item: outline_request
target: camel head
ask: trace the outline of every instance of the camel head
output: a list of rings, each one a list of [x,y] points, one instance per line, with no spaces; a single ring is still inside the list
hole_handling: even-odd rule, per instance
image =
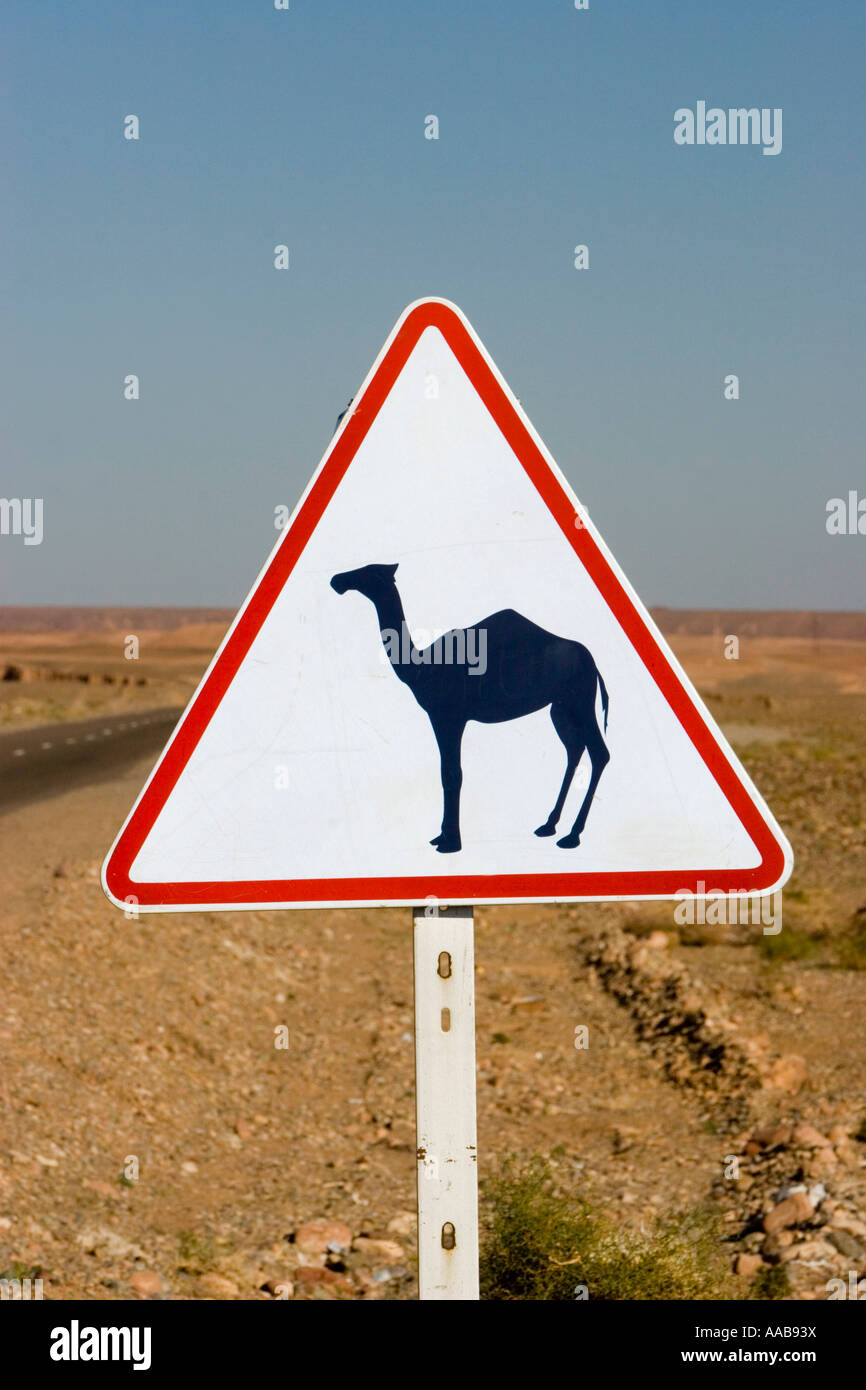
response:
[[[394,586],[394,577],[398,564],[370,564],[360,568],[336,574],[331,581],[331,587],[339,594],[343,594],[350,590],[356,590],[372,600]]]

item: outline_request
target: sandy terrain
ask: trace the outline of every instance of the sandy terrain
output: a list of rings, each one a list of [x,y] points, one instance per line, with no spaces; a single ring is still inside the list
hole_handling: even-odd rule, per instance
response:
[[[405,910],[181,915],[127,922],[101,895],[98,865],[152,766],[148,757],[100,784],[69,790],[0,818],[4,984],[0,1031],[0,1272],[41,1270],[47,1296],[270,1298],[279,1283],[296,1298],[415,1296],[412,1211],[415,1174],[410,919]],[[477,910],[479,1163],[482,1178],[506,1155],[552,1154],[559,1171],[625,1224],[709,1202],[727,1234],[732,1296],[792,1246],[810,1250],[787,1262],[795,1296],[824,1296],[828,1270],[866,1272],[866,1143],[855,1138],[866,1115],[866,887],[866,641],[817,636],[743,637],[737,662],[723,659],[723,624],[717,634],[674,633],[673,645],[787,832],[797,856],[779,937],[763,937],[760,926],[676,925],[671,903]],[[0,669],[20,672],[0,685],[0,728],[184,704],[226,627],[221,620],[142,632],[139,661],[123,660],[123,630],[1,634]],[[774,1244],[759,1225],[786,1182],[809,1186],[815,1205]],[[291,1238],[301,1223],[322,1217],[345,1223],[360,1242],[339,1262]],[[743,1161],[735,1184],[723,1177],[731,1153]],[[288,1026],[289,1050],[274,1050],[274,1028]],[[589,1049],[572,1045],[577,1024],[589,1025]],[[788,1124],[775,1145],[760,1130]]]

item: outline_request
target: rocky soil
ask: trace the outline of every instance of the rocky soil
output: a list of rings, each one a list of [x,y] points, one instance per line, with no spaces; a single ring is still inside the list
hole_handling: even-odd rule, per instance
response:
[[[182,914],[128,921],[102,898],[100,861],[150,770],[142,764],[109,781],[25,807],[0,821],[0,947],[4,971],[0,1009],[0,1274],[42,1277],[46,1298],[403,1299],[415,1297],[414,1183],[415,1179],[411,927],[409,911]],[[489,908],[476,912],[479,1167],[482,1180],[508,1155],[553,1154],[558,1174],[623,1227],[708,1205],[718,1217],[733,1292],[771,1290],[786,1297],[826,1298],[866,1279],[866,1155],[865,944],[866,746],[862,650],[849,643],[831,659],[744,645],[739,667],[705,645],[683,650],[688,665],[792,840],[797,858],[779,936],[765,936],[760,926],[680,925],[670,903]],[[142,660],[155,703],[164,704],[164,682],[193,680],[196,660],[180,648],[158,668]]]

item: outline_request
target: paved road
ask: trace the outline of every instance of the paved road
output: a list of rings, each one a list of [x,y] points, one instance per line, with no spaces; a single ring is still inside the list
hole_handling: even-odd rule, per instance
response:
[[[155,759],[167,741],[182,712],[179,707],[126,715],[110,715],[84,721],[49,725],[0,735],[0,815],[30,802],[51,797],[76,787],[109,778],[125,766],[150,754]]]

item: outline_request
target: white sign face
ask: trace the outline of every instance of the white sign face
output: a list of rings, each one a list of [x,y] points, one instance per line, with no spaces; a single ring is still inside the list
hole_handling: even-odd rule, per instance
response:
[[[258,906],[450,903],[668,897],[681,893],[769,893],[781,886],[793,867],[790,847],[669,649],[460,312],[440,299],[407,308],[335,436],[311,484],[212,664],[105,863],[104,883],[111,900],[149,910]]]

